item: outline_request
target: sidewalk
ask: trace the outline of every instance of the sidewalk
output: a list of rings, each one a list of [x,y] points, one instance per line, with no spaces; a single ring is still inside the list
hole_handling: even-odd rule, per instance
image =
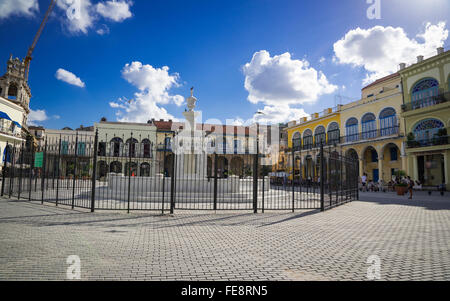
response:
[[[367,280],[368,256],[377,255],[381,260],[381,280],[450,280],[450,198],[436,195],[417,194],[413,200],[390,193],[361,193],[361,201],[350,203],[323,213],[300,211],[295,213],[285,212],[269,212],[264,214],[236,213],[178,213],[174,216],[158,216],[152,213],[81,212],[21,201],[0,199],[0,280],[65,280],[67,267],[66,260],[69,255],[79,255],[81,262],[81,280],[311,280]]]

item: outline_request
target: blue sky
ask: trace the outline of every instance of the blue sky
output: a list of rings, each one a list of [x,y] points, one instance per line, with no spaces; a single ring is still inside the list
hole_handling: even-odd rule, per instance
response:
[[[239,1],[198,0],[182,1],[117,0],[115,4],[110,1],[84,0],[76,22],[67,18],[65,0],[61,1],[55,9],[37,45],[31,65],[29,82],[33,95],[30,106],[33,111],[32,123],[52,128],[87,126],[105,117],[109,120],[144,121],[153,118],[181,118],[185,107],[182,97],[188,97],[190,87],[195,85],[195,96],[199,99],[197,110],[203,111],[203,119],[235,119],[242,122],[252,119],[258,110],[266,114],[258,117],[274,122],[285,121],[334,106],[336,94],[340,94],[356,100],[363,85],[378,77],[397,70],[397,65],[402,61],[410,64],[418,54],[430,56],[436,47],[449,45],[447,19],[450,14],[450,6],[447,0],[381,0],[381,19],[368,19],[366,0],[314,1],[257,0]],[[10,52],[15,57],[24,57],[50,1],[46,0],[0,0],[0,36],[2,40],[0,50],[1,74],[5,71]],[[56,75],[59,69],[70,72]]]

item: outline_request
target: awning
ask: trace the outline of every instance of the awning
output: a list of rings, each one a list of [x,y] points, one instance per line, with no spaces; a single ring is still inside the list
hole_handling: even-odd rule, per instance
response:
[[[12,120],[8,115],[8,114],[2,111],[0,111],[0,119]]]

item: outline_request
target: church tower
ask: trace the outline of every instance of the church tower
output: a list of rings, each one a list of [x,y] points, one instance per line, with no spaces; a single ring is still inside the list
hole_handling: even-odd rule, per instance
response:
[[[7,63],[7,70],[5,74],[0,77],[0,96],[1,96],[24,108],[27,116],[30,111],[29,106],[31,96],[31,92],[27,82],[25,79],[25,63],[17,58],[13,59],[12,54]],[[26,123],[26,120],[23,122]]]

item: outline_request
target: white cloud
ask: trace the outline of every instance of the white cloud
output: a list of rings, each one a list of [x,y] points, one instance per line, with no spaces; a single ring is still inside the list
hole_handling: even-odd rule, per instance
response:
[[[184,97],[180,95],[173,95],[169,93],[172,88],[180,86],[179,81],[179,76],[177,73],[169,74],[169,67],[165,66],[161,68],[155,68],[150,65],[144,65],[140,62],[133,62],[130,64],[126,64],[122,71],[123,78],[140,90],[135,95],[135,100],[120,99],[114,102],[109,102],[112,108],[117,110],[116,114],[119,121],[130,122],[147,122],[150,118],[161,119],[172,119],[176,119],[166,111],[168,110],[158,105],[164,105],[172,103],[180,107],[184,102]]]
[[[132,13],[130,11],[130,7],[134,4],[130,1],[118,1],[115,0],[111,1],[107,1],[103,3],[97,3],[96,8],[97,13],[106,18],[112,20],[116,22],[121,22],[126,19],[131,17]]]
[[[37,0],[0,0],[0,19],[7,18],[10,16],[15,15],[33,16],[37,12],[39,11],[39,5]]]
[[[96,30],[96,33],[100,35],[105,35],[110,33],[110,30],[108,26],[104,24],[101,27]]]
[[[425,26],[423,33],[417,34],[415,38],[409,38],[402,27],[390,27],[377,26],[367,29],[357,28],[349,31],[343,38],[334,44],[335,58],[332,60],[337,63],[345,64],[349,64],[355,67],[363,67],[368,72],[364,81],[364,84],[370,83],[376,79],[390,74],[396,72],[400,62],[413,63],[418,55],[423,55],[427,58],[436,54],[436,48],[443,46],[448,36],[448,32],[445,21],[434,25],[428,22]]]
[[[128,18],[133,17],[130,8],[133,4],[131,1],[107,1],[98,3],[93,5],[90,0],[58,0],[57,5],[63,13],[62,21],[72,34],[87,34],[90,28],[94,28],[96,23],[101,17],[113,22],[121,22]],[[101,27],[96,29],[96,33],[103,35],[109,33],[109,29],[105,24]]]
[[[326,60],[325,57],[321,57],[319,60],[319,61],[322,65]]]
[[[76,1],[70,0],[61,0],[57,1],[57,5],[63,12],[63,23],[65,23],[69,31],[74,34],[81,33],[88,34],[88,29],[92,27],[94,23],[95,17],[93,13],[93,8],[90,0],[80,0]]]
[[[303,117],[309,117],[310,115],[305,112],[303,108],[293,108],[288,105],[281,105],[277,106],[265,106],[264,109],[259,111],[259,112],[263,114],[255,114],[252,121],[264,124],[275,124],[288,122],[294,120],[298,120]]]
[[[73,85],[84,88],[85,87],[85,83],[81,81],[81,79],[71,72],[61,68],[59,69],[58,69],[55,75],[57,79],[67,83]]]
[[[48,120],[48,117],[45,111],[46,110],[34,110],[30,109],[30,112],[28,116],[27,123],[27,124],[32,126],[36,126],[42,122]]]
[[[292,59],[290,53],[285,53],[280,55],[270,56],[269,52],[262,50],[254,54],[252,60],[243,67],[243,71],[245,76],[245,88],[249,93],[248,100],[253,104],[262,103],[266,106],[261,112],[265,114],[255,115],[253,118],[259,122],[279,123],[301,118],[306,115],[303,109],[291,107],[307,103],[315,103],[321,95],[333,93],[338,87],[329,83],[325,75],[310,66],[308,61]]]
[[[301,104],[309,102],[315,102],[319,96],[333,92],[338,88],[334,85],[331,85],[323,73],[312,68],[306,60],[295,60],[291,59],[291,55],[287,53],[271,57],[268,51],[262,50],[254,54],[251,62],[246,64],[243,69],[245,76],[245,88],[249,93],[248,100],[255,104],[261,102],[271,106],[280,105]]]

